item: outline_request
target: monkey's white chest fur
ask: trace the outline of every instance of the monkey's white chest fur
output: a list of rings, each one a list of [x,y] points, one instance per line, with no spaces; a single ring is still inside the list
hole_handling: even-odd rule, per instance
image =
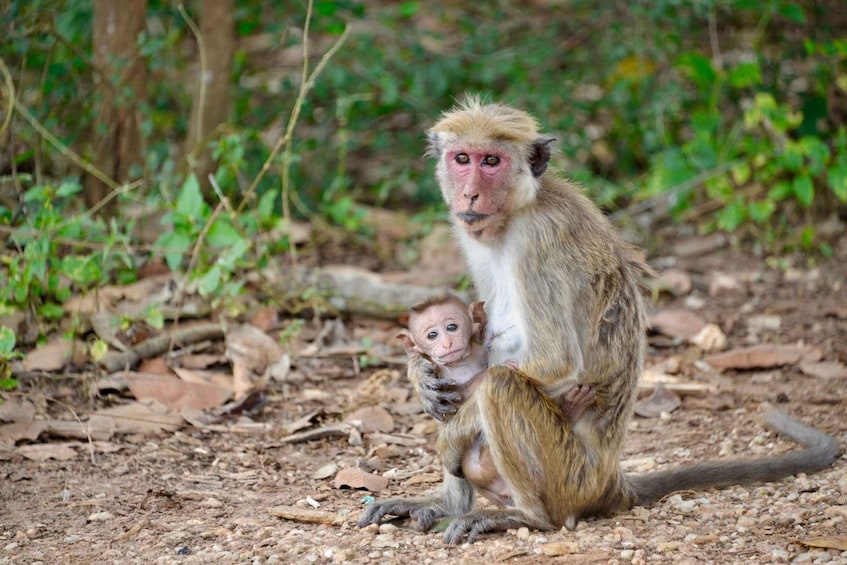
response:
[[[479,298],[485,302],[485,309],[487,317],[486,346],[489,350],[489,365],[500,365],[509,362],[520,364],[526,359],[529,347],[526,321],[522,314],[524,307],[519,288],[516,267],[518,257],[511,245],[491,247],[481,244],[459,231],[459,239],[465,252]]]

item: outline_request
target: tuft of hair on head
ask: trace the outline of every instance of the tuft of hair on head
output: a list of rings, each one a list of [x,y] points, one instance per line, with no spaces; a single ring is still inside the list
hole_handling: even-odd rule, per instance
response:
[[[446,291],[439,294],[431,296],[424,300],[415,304],[410,307],[410,314],[416,314],[420,313],[431,307],[444,304],[455,304],[463,308],[467,308],[467,304],[449,291]]]
[[[443,113],[440,119],[429,131],[431,139],[441,134],[459,137],[471,143],[497,141],[512,143],[527,147],[539,137],[539,125],[535,118],[527,112],[501,104],[485,102],[481,96],[469,93],[464,95],[453,108]]]

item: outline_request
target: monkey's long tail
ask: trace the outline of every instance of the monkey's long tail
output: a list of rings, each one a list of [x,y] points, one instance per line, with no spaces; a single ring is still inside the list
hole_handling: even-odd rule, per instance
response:
[[[649,504],[674,491],[707,488],[776,480],[793,474],[816,472],[830,465],[838,459],[842,452],[842,447],[836,438],[797,421],[778,410],[771,408],[764,416],[765,424],[779,433],[789,437],[806,448],[781,455],[756,459],[744,459],[704,462],[671,470],[624,476],[634,496],[633,505],[644,505]]]

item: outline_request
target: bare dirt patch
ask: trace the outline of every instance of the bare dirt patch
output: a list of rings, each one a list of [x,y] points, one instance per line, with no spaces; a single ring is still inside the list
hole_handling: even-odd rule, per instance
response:
[[[185,424],[179,430],[152,435],[116,435],[108,441],[68,440],[43,435],[34,445],[63,445],[73,459],[37,461],[24,457],[18,447],[7,444],[0,454],[0,563],[365,563],[444,563],[485,562],[534,563],[543,560],[583,563],[705,562],[710,563],[815,562],[847,563],[847,467],[843,459],[823,472],[767,484],[676,494],[649,508],[637,508],[611,519],[585,521],[573,532],[520,530],[488,535],[472,545],[444,546],[439,533],[419,533],[399,523],[361,529],[355,525],[368,491],[335,487],[336,471],[359,465],[388,477],[388,486],[376,496],[415,495],[436,487],[441,475],[433,449],[434,425],[415,402],[399,363],[365,369],[349,355],[316,362],[295,359],[295,377],[267,385],[265,408],[248,418],[235,416],[216,427],[205,429]],[[768,454],[794,447],[762,427],[756,412],[765,401],[847,442],[847,378],[802,367],[800,361],[763,368],[710,370],[702,364],[703,351],[684,339],[657,335],[650,337],[649,364],[669,368],[680,382],[704,385],[699,393],[682,394],[680,408],[656,418],[635,418],[628,438],[626,469],[656,469],[709,458]],[[725,332],[729,350],[759,344],[780,344],[815,349],[819,362],[847,365],[847,263],[839,258],[815,267],[777,268],[752,257],[730,253],[707,259],[678,259],[672,266],[691,275],[691,289],[677,296],[660,295],[653,308],[687,308]],[[22,384],[23,394],[33,399],[39,417],[84,415],[115,400],[84,393],[90,383],[52,378]],[[335,424],[368,404],[383,406],[394,421],[390,431],[362,431],[354,425],[329,427],[332,433],[298,442],[287,442],[291,423],[312,413],[311,430]],[[349,335],[388,342],[393,327],[362,318],[347,323]],[[300,519],[282,519],[271,511],[282,506],[303,509]]]

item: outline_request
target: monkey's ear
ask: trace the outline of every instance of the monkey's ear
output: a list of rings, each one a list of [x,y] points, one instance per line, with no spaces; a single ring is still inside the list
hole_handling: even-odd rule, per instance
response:
[[[404,349],[408,357],[414,356],[420,353],[420,351],[416,345],[410,333],[406,330],[401,330],[396,337],[402,340]]]
[[[485,330],[487,322],[487,318],[484,309],[484,301],[475,301],[469,305],[469,313],[472,321],[473,333],[481,340],[484,336]]]
[[[531,147],[531,152],[529,158],[530,167],[534,177],[540,177],[546,171],[551,155],[550,143],[556,140],[556,138],[550,137],[538,137],[533,143]]]
[[[430,157],[438,158],[441,153],[441,148],[440,137],[438,133],[432,131],[428,131],[426,135],[427,135],[427,146],[426,155]]]

